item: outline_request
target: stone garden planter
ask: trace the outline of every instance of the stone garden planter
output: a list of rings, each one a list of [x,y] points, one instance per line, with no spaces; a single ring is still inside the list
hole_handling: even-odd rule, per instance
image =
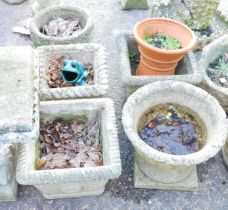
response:
[[[193,50],[202,50],[205,46],[211,42],[224,34],[228,33],[228,27],[226,23],[217,15],[212,11],[216,9],[217,0],[204,1],[198,0],[187,0],[183,1],[177,0],[158,0],[158,1],[152,1],[151,17],[164,17],[173,19],[184,23],[188,23],[192,29],[196,28],[204,28],[206,24],[200,25],[203,23],[209,24],[209,29],[204,30],[200,31],[196,30],[194,31],[197,37],[197,44]],[[223,7],[225,11],[225,6],[223,6]],[[190,16],[193,15],[194,17]]]
[[[103,166],[92,167],[63,169],[43,170],[36,170],[34,167],[37,156],[35,149],[36,143],[21,144],[19,147],[17,166],[17,182],[24,185],[33,185],[41,191],[45,198],[51,199],[55,198],[72,197],[98,195],[103,193],[105,185],[109,179],[113,179],[119,177],[121,173],[121,164],[117,133],[115,122],[114,106],[112,101],[109,99],[82,99],[80,100],[55,101],[45,102],[41,102],[40,111],[41,117],[41,121],[45,121],[49,119],[55,119],[61,117],[61,118],[69,116],[73,119],[84,119],[90,114],[97,111],[101,111],[101,122],[100,139],[102,147],[103,162]]]
[[[196,60],[192,52],[189,52],[179,63],[176,70],[176,75],[160,76],[136,76],[135,70],[131,68],[129,56],[129,53],[139,53],[137,44],[132,34],[128,32],[120,32],[117,36],[117,42],[119,53],[120,59],[120,63],[121,79],[123,83],[127,90],[127,94],[129,95],[142,86],[156,81],[163,80],[177,80],[189,83],[195,85],[199,85],[202,81],[200,73],[198,69]]]
[[[92,97],[103,96],[106,94],[108,87],[108,71],[107,58],[106,53],[103,47],[98,44],[78,44],[76,45],[71,45],[47,46],[39,47],[37,50],[37,57],[39,63],[40,75],[40,96],[41,100],[65,99],[74,98]],[[63,56],[67,59],[73,59],[78,60],[83,63],[90,63],[93,65],[94,73],[94,85],[76,86],[72,87],[56,88],[50,88],[47,83],[46,76],[51,56]]]
[[[35,141],[39,134],[39,128],[38,85],[38,75],[37,60],[34,59],[33,54],[33,49],[30,47],[0,47],[0,70],[1,68],[0,76],[0,102],[1,100],[0,109],[0,143],[4,143],[8,144],[15,143],[24,143],[30,141]]]
[[[204,48],[199,64],[200,68],[199,68],[203,77],[203,88],[209,92],[211,94],[218,100],[225,110],[227,113],[228,111],[228,88],[221,87],[216,84],[212,81],[210,79],[207,74],[206,70],[207,70],[209,64],[211,63],[221,55],[227,52],[228,52],[227,47],[228,49],[228,35],[224,35],[210,44],[206,47]]]
[[[190,191],[197,190],[198,185],[196,169],[196,165],[201,163],[216,155],[225,143],[227,136],[227,130],[226,114],[215,99],[205,91],[197,87],[183,82],[175,81],[161,81],[157,82],[154,82],[139,89],[129,97],[123,109],[123,123],[124,129],[135,150],[135,176],[134,187],[139,188],[163,189],[186,190]],[[137,131],[139,120],[144,113],[156,105],[168,103],[176,104],[185,107],[186,107],[201,119],[204,125],[206,134],[206,142],[202,149],[197,152],[187,155],[173,155],[161,152],[151,147],[140,138]]]
[[[92,19],[88,13],[85,10],[75,6],[60,5],[58,6],[54,6],[48,7],[36,13],[36,15],[31,19],[30,28],[30,32],[31,38],[35,47],[42,46],[42,45],[61,44],[71,44],[83,42],[86,42],[89,37],[90,34],[93,27],[93,24]],[[80,22],[84,28],[76,35],[72,36],[62,37],[47,36],[40,32],[40,28],[49,21],[60,16],[72,16],[78,18],[79,18]]]

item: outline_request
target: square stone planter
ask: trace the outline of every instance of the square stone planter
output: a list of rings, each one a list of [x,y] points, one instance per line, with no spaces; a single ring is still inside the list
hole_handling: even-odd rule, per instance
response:
[[[199,85],[202,80],[194,55],[192,52],[189,52],[179,63],[176,70],[176,75],[166,76],[135,76],[135,70],[131,69],[129,54],[131,52],[135,53],[139,53],[137,44],[132,33],[126,32],[121,32],[117,34],[117,42],[119,53],[120,61],[119,59],[120,64],[120,68],[121,80],[127,90],[127,94],[130,95],[140,87],[155,81],[166,80],[176,80],[186,82],[195,85]]]
[[[45,198],[51,199],[55,198],[72,197],[96,195],[102,194],[104,191],[105,185],[109,179],[119,178],[121,171],[121,166],[120,153],[118,143],[117,131],[115,121],[114,106],[111,99],[83,99],[79,100],[55,101],[41,102],[40,108],[41,122],[52,119],[68,117],[72,119],[86,119],[89,114],[99,111],[101,115],[100,142],[102,147],[103,162],[103,166],[93,167],[45,170],[35,170],[35,164],[37,157],[36,148],[36,143],[20,144],[18,153],[17,170],[16,178],[19,183],[25,185],[32,185],[41,191]]]
[[[0,201],[15,201],[17,197],[17,191],[16,172],[16,146],[12,144],[1,144],[0,147],[0,178],[1,176],[0,183]]]
[[[92,97],[103,96],[106,94],[108,87],[108,74],[107,55],[105,51],[104,47],[98,44],[78,44],[76,45],[57,45],[45,46],[37,48],[37,59],[39,63],[40,76],[39,80],[40,84],[40,99],[43,100],[71,99],[78,98],[87,98]],[[73,87],[55,88],[50,88],[45,77],[47,73],[49,64],[51,56],[63,56],[67,59],[71,59],[78,60],[83,63],[90,63],[93,65],[94,73],[94,85],[77,86]]]
[[[1,47],[0,50],[0,102],[0,143],[8,143],[6,144],[22,142],[22,143],[38,139],[37,138],[39,133],[39,125],[38,102],[38,70],[36,61],[34,58],[34,52],[32,48],[27,46],[22,47]]]
[[[71,44],[82,43],[88,41],[90,35],[93,28],[93,23],[92,18],[88,13],[87,11],[79,7],[74,6],[62,5],[57,5],[49,6],[46,8],[42,9],[42,3],[41,5],[41,10],[37,12],[36,11],[33,6],[34,13],[35,12],[36,12],[35,16],[31,19],[30,26],[30,35],[32,40],[35,47],[44,46],[42,45],[67,44]],[[75,35],[63,37],[51,36],[46,35],[40,32],[40,28],[49,21],[54,19],[55,18],[61,17],[62,16],[66,17],[68,16],[78,18],[80,22],[83,27],[83,29]],[[56,0],[55,2],[51,2],[56,4]]]

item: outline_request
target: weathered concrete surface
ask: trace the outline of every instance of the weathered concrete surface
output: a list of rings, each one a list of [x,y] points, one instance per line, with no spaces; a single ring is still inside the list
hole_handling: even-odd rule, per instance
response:
[[[34,87],[33,80],[33,51],[31,47],[2,47],[0,50],[0,102],[0,133],[15,132],[28,132],[32,130],[33,106],[33,91]]]
[[[120,1],[114,0],[92,0],[88,1],[82,0],[73,0],[70,2],[77,2],[77,5],[88,8],[94,18],[95,24],[93,41],[101,43],[106,47],[110,57],[109,61],[111,69],[109,79],[111,81],[108,93],[115,101],[117,116],[117,121],[119,128],[119,139],[121,150],[123,168],[123,172],[120,179],[109,182],[106,188],[106,192],[102,196],[67,199],[45,200],[42,196],[40,192],[31,186],[19,186],[18,197],[18,202],[4,202],[0,203],[0,210],[7,210],[11,209],[16,210],[47,210],[51,209],[56,210],[72,210],[76,209],[81,210],[114,210],[123,210],[127,209],[134,210],[192,210],[227,210],[228,202],[228,171],[223,162],[221,153],[207,162],[202,164],[198,167],[199,185],[199,191],[195,193],[154,190],[133,189],[133,151],[130,143],[123,131],[121,123],[121,110],[126,99],[125,91],[120,83],[119,68],[119,62],[117,49],[112,29],[128,30],[132,30],[132,28],[137,21],[150,16],[149,11],[142,10],[122,11]],[[27,17],[30,12],[28,6],[28,0],[22,4],[17,6],[12,6],[0,1],[0,22],[1,28],[0,45],[18,45],[31,44],[31,41],[17,34],[12,34],[11,29],[17,21]]]

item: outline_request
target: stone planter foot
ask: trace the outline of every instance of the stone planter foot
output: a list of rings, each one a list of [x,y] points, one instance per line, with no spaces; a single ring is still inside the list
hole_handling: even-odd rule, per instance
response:
[[[173,183],[164,183],[158,182],[152,179],[145,174],[139,167],[136,160],[134,162],[134,187],[136,188],[153,189],[168,190],[172,190],[191,191],[197,191],[198,189],[198,180],[196,168],[195,166],[194,169],[190,175],[185,179],[179,182]],[[153,170],[156,170],[154,167]]]
[[[96,183],[92,182],[82,182],[78,183],[62,184],[57,184],[49,185],[48,187],[44,185],[37,185],[36,188],[40,190],[45,198],[47,199],[66,198],[72,197],[91,196],[99,195],[103,194],[105,187],[106,182],[104,181],[97,181]]]
[[[0,147],[0,178],[1,176],[0,183],[0,201],[16,201],[17,195],[17,191],[16,172],[15,174],[16,168],[16,147],[12,144],[1,144]]]

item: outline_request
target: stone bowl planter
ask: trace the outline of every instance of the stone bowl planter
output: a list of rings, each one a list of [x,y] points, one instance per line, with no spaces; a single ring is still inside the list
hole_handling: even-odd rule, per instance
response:
[[[37,57],[40,73],[40,77],[39,81],[40,85],[40,96],[41,100],[46,100],[78,98],[84,98],[102,96],[106,94],[108,87],[108,73],[107,56],[105,50],[101,45],[97,44],[79,44],[75,45],[61,45],[45,46],[37,48]],[[72,87],[56,88],[50,88],[47,81],[45,77],[47,73],[50,60],[52,56],[63,56],[67,59],[78,60],[83,63],[90,63],[93,65],[94,73],[94,85],[76,86]]]
[[[211,81],[207,74],[206,70],[207,70],[209,64],[211,63],[220,56],[226,52],[228,52],[227,47],[228,49],[228,35],[224,35],[213,42],[206,47],[203,50],[201,58],[199,62],[200,71],[203,77],[203,83],[202,87],[211,94],[218,100],[225,110],[227,113],[228,111],[228,88],[221,87],[213,82],[214,81]]]
[[[135,150],[135,179],[134,186],[140,188],[164,189],[185,190],[192,191],[198,189],[198,180],[196,170],[196,165],[201,163],[216,155],[225,143],[228,129],[226,121],[226,115],[216,99],[203,90],[190,84],[177,81],[161,81],[157,82],[154,82],[139,89],[129,97],[123,109],[123,123],[124,129]],[[193,115],[197,115],[202,120],[206,134],[206,142],[203,148],[197,152],[187,155],[173,155],[161,152],[151,147],[140,138],[137,131],[137,127],[140,119],[146,111],[159,104],[166,104],[168,103],[176,104],[187,108],[191,111]]]
[[[121,171],[121,166],[120,153],[118,143],[117,131],[115,121],[114,106],[112,100],[108,99],[83,99],[79,100],[55,101],[45,102],[41,102],[40,111],[41,119],[45,121],[58,118],[71,117],[71,119],[83,119],[93,112],[101,111],[100,143],[102,144],[103,166],[79,168],[43,170],[35,170],[35,163],[37,158],[36,148],[37,144],[33,143],[23,144],[19,145],[16,178],[18,182],[23,185],[32,185],[41,191],[44,197],[48,199],[70,197],[98,195],[103,193],[105,185],[109,179],[119,178]]]
[[[129,53],[131,52],[139,54],[138,46],[134,38],[133,34],[129,32],[123,31],[124,32],[119,32],[116,36],[118,51],[119,49],[120,66],[120,70],[121,80],[127,90],[127,94],[130,95],[140,87],[149,83],[162,80],[176,80],[186,82],[194,85],[198,85],[202,82],[202,78],[200,73],[193,53],[190,52],[181,60],[176,68],[176,75],[156,76],[136,76],[136,73],[134,69],[131,69],[131,63],[129,57]]]
[[[48,7],[40,11],[31,19],[30,26],[30,35],[34,45],[36,47],[44,45],[59,44],[73,44],[82,42],[86,42],[89,37],[90,34],[93,27],[93,24],[92,19],[88,13],[83,9],[75,6],[60,5],[56,6],[57,5],[49,7]],[[56,18],[61,16],[63,15],[72,16],[78,18],[83,27],[83,28],[77,35],[64,37],[53,37],[45,35],[44,34],[40,32],[40,28],[46,23],[54,18]]]

